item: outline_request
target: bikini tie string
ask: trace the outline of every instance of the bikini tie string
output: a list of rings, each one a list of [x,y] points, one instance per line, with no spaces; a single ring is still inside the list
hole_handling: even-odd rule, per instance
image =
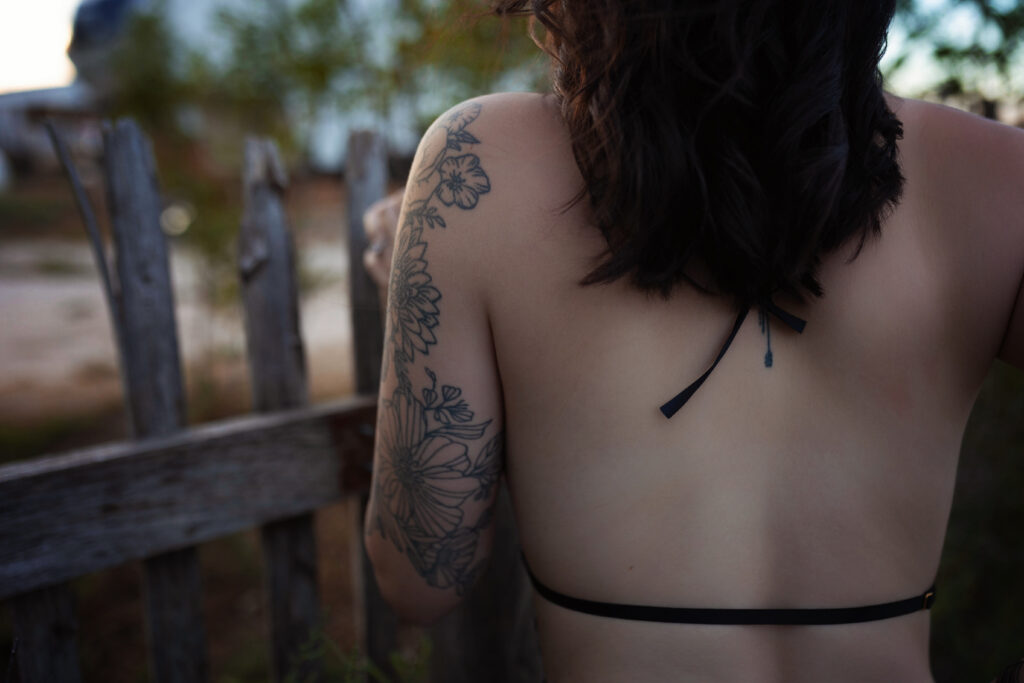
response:
[[[674,397],[660,407],[661,412],[670,420],[701,386],[706,380],[722,359],[734,340],[750,310],[749,306],[740,311],[728,336],[710,367],[699,377]],[[767,336],[767,315],[771,314],[788,327],[798,333],[802,333],[807,321],[783,310],[769,300],[759,305],[762,318],[761,322],[763,330]],[[765,361],[767,367],[772,366],[770,345]]]

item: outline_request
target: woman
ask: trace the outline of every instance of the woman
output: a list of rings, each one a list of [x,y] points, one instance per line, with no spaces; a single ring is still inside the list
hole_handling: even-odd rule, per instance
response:
[[[422,139],[407,188],[393,258],[373,491],[367,515],[366,542],[383,592],[401,614],[429,623],[459,602],[489,555],[489,514],[501,474],[507,475],[527,562],[538,590],[535,603],[548,681],[896,681],[928,682],[928,609],[952,497],[959,446],[971,405],[994,357],[1024,367],[1024,192],[1024,132],[934,105],[883,95],[877,68],[894,2],[523,0],[501,0],[498,11],[531,14],[547,29],[546,49],[554,56],[554,96],[504,94],[470,100],[441,117]]]

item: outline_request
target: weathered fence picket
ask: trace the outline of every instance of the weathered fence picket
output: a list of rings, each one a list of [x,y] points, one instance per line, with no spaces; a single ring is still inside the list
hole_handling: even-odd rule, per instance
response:
[[[282,199],[287,182],[286,173],[273,141],[249,138],[246,143],[243,174],[245,199],[238,251],[253,402],[256,410],[267,412],[302,407],[308,403],[306,364],[301,334],[294,249]],[[320,681],[322,662],[299,659],[303,645],[313,637],[319,620],[316,551],[313,514],[309,512],[290,518],[272,521],[261,528],[270,622],[272,664],[275,680],[281,683],[291,672],[303,681]]]
[[[353,335],[353,350],[356,392],[365,395],[377,394],[380,380],[384,328],[378,289],[363,267],[362,255],[368,244],[362,217],[371,204],[385,196],[387,189],[387,162],[385,142],[381,135],[373,131],[357,131],[349,136],[345,173],[347,193],[347,240],[349,260],[349,294]],[[398,620],[381,595],[362,542],[353,544],[352,570],[354,577],[357,631],[364,642],[369,660],[382,671],[392,674],[388,655],[397,648]],[[364,495],[350,503],[351,534],[354,539],[362,539],[364,517],[368,496]]]
[[[167,244],[160,225],[162,203],[153,156],[147,139],[132,120],[120,120],[104,131],[108,201],[116,258],[119,310],[114,312],[122,334],[121,365],[125,379],[127,411],[133,435],[137,438],[164,436],[180,430],[185,426],[185,401]],[[158,683],[201,683],[209,676],[202,609],[198,555],[195,546],[186,546],[144,559],[144,571],[148,642],[153,679]]]

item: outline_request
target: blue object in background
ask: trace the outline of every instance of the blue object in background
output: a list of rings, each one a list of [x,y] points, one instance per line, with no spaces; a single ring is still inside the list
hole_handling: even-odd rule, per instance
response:
[[[84,0],[77,9],[74,20],[72,41],[69,50],[88,49],[105,45],[115,38],[123,27],[135,6],[140,4],[139,0]]]

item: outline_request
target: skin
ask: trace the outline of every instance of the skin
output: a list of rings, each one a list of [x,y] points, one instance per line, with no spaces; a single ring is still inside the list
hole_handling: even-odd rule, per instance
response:
[[[821,301],[775,303],[809,322],[802,335],[772,324],[773,368],[764,367],[765,341],[755,316],[749,316],[725,358],[697,395],[670,421],[657,408],[707,368],[733,321],[730,303],[684,288],[667,302],[641,294],[622,282],[584,289],[576,285],[604,246],[583,205],[562,211],[581,183],[557,109],[542,96],[509,93],[472,100],[442,117],[423,139],[410,177],[396,239],[373,490],[367,515],[366,543],[383,592],[403,617],[430,623],[459,603],[488,554],[492,530],[487,521],[502,466],[512,493],[524,551],[534,572],[552,588],[574,596],[610,602],[695,607],[841,607],[874,604],[921,594],[934,581],[952,498],[960,440],[980,384],[996,356],[1024,368],[1024,191],[1024,132],[935,105],[891,98],[906,131],[900,149],[906,188],[902,202],[853,262],[849,248],[823,259]],[[624,621],[571,612],[535,597],[546,675],[552,683],[579,681],[929,682],[927,611],[864,624],[796,627],[676,625]],[[425,218],[432,206],[445,227]]]
[[[404,193],[400,190],[376,202],[363,214],[364,228],[369,246],[364,252],[363,259],[364,267],[374,281],[386,294],[391,268],[391,259],[394,249],[394,242]]]

